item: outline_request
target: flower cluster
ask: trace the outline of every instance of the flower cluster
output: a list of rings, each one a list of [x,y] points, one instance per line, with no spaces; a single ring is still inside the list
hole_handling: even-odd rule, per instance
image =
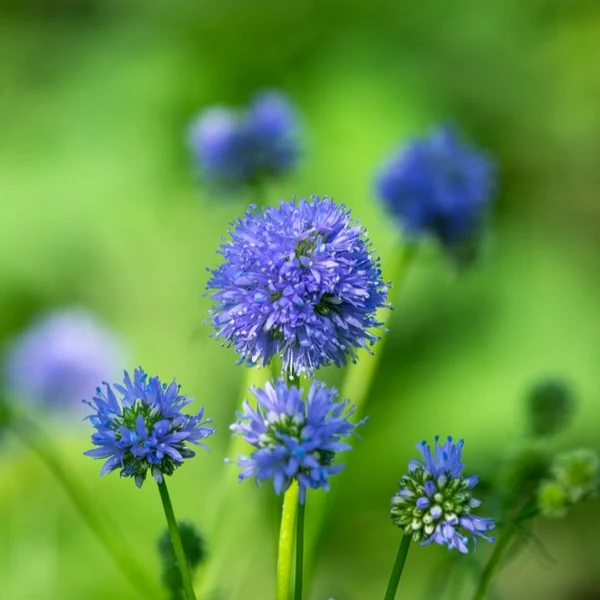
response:
[[[281,202],[277,208],[267,208],[261,213],[253,206],[230,229],[231,239],[222,244],[220,251],[224,261],[213,273],[206,287],[215,291],[212,295],[215,305],[210,314],[218,337],[237,351],[241,361],[251,364],[267,365],[274,356],[281,356],[285,371],[296,374],[308,372],[326,364],[345,365],[348,355],[354,361],[357,347],[367,347],[379,338],[368,330],[379,325],[375,315],[377,309],[386,305],[387,289],[382,279],[378,259],[374,258],[364,229],[351,220],[349,210],[326,197],[313,197],[297,201]]]
[[[204,177],[209,181],[225,186],[238,187],[258,182],[265,178],[279,176],[291,170],[296,166],[300,153],[297,118],[295,110],[285,96],[277,92],[265,92],[256,96],[244,112],[239,112],[225,107],[216,107],[206,110],[192,125],[189,136],[189,143],[196,162]]]
[[[393,523],[418,542],[427,545],[433,542],[464,553],[468,552],[468,534],[474,538],[479,537],[492,541],[485,533],[495,527],[491,519],[472,515],[470,511],[480,505],[480,501],[473,497],[472,490],[477,482],[477,477],[463,477],[464,465],[461,461],[463,442],[454,443],[450,436],[444,445],[439,445],[439,438],[436,435],[434,452],[425,441],[417,445],[424,461],[414,460],[409,463],[409,473],[402,477],[398,493],[391,500],[391,518]]]
[[[95,412],[88,417],[96,431],[91,438],[95,448],[84,453],[92,458],[107,459],[101,471],[103,475],[120,468],[120,476],[134,477],[137,486],[141,488],[149,469],[156,482],[163,482],[163,475],[171,475],[176,468],[182,465],[184,460],[196,455],[186,444],[192,444],[207,448],[200,440],[212,435],[215,430],[207,426],[211,419],[203,420],[204,408],[194,415],[183,414],[181,409],[193,400],[179,393],[180,389],[175,380],[169,385],[162,384],[157,376],[149,378],[142,368],[134,370],[134,379],[125,371],[123,385],[114,384],[114,388],[122,396],[119,402],[112,387],[106,383],[104,392],[98,387],[92,401],[85,401]]]
[[[351,447],[341,439],[352,434],[357,426],[365,421],[354,424],[349,421],[353,411],[347,400],[337,401],[337,390],[317,381],[311,382],[305,401],[300,388],[289,385],[282,379],[276,382],[268,383],[264,389],[253,388],[252,392],[257,402],[255,409],[245,400],[242,413],[238,413],[239,421],[231,426],[231,430],[244,437],[247,442],[256,448],[250,458],[241,455],[237,464],[241,467],[240,481],[252,477],[258,482],[271,479],[276,493],[280,494],[286,491],[294,479],[298,481],[300,493],[300,502],[304,502],[307,489],[329,489],[329,477],[343,469],[343,465],[333,463],[336,454]]]
[[[413,238],[426,234],[434,235],[448,250],[456,251],[472,243],[480,228],[487,208],[491,200],[494,181],[494,169],[488,158],[480,151],[463,144],[451,129],[441,128],[425,139],[416,140],[393,155],[384,165],[377,178],[376,185],[378,194],[389,212],[400,221],[408,236]]]
[[[5,363],[5,377],[7,386],[12,393],[25,401],[41,403],[54,407],[74,405],[95,389],[98,381],[111,377],[118,372],[124,350],[122,342],[93,316],[82,309],[72,308],[50,313],[34,323],[22,334],[9,345],[7,359]]]
[[[543,515],[551,517],[561,517],[565,515],[568,508],[579,502],[597,494],[600,489],[600,458],[596,452],[588,449],[578,449],[560,454],[555,458],[550,470],[552,478],[542,482],[538,494],[538,505]]]

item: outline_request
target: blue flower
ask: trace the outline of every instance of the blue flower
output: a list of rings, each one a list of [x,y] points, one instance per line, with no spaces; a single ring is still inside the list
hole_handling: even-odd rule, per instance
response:
[[[495,527],[492,519],[471,515],[472,510],[480,505],[480,501],[474,498],[471,491],[477,483],[477,476],[463,477],[464,464],[460,461],[464,440],[454,443],[450,436],[444,445],[439,445],[439,437],[436,435],[434,452],[424,440],[417,446],[423,457],[423,461],[413,460],[409,464],[409,473],[402,477],[398,493],[391,500],[391,521],[416,541],[426,545],[436,543],[467,554],[469,535],[474,539],[480,537],[489,541],[494,540],[485,533]]]
[[[322,382],[312,381],[305,401],[301,389],[292,385],[288,387],[283,378],[275,382],[267,383],[264,390],[252,387],[251,391],[257,401],[256,408],[251,407],[248,401],[244,401],[242,413],[238,413],[238,422],[230,426],[231,430],[240,435],[256,449],[250,457],[240,456],[238,462],[241,469],[239,481],[252,477],[259,483],[265,480],[273,480],[274,491],[279,495],[286,491],[294,479],[299,482],[300,502],[304,503],[307,490],[322,488],[329,491],[329,477],[341,471],[344,465],[332,464],[338,452],[352,448],[341,439],[352,434],[357,426],[363,424],[366,419],[355,424],[348,421],[354,411],[347,400],[335,402],[338,394],[336,388],[329,388]]]
[[[277,177],[290,171],[296,166],[300,153],[298,118],[295,111],[285,95],[271,91],[257,95],[244,112],[224,107],[209,108],[193,124],[190,131],[190,145],[196,162],[207,181],[236,188],[256,183],[266,178]]]
[[[250,141],[245,127],[240,117],[233,111],[224,107],[215,107],[208,110],[197,119],[193,124],[190,131],[190,144],[196,161],[201,170],[204,177],[209,181],[236,187],[244,185],[252,179],[254,171]]]
[[[98,321],[93,315],[79,308],[69,308],[49,313],[34,323],[9,345],[4,367],[6,384],[9,392],[24,401],[45,404],[51,407],[73,407],[95,389],[98,381],[111,377],[118,372],[124,353],[124,344],[117,336]]]
[[[267,365],[274,356],[282,357],[284,370],[294,374],[312,371],[320,366],[332,363],[339,366],[345,364],[348,356],[355,361],[357,347],[365,347],[379,339],[368,329],[380,325],[375,316],[376,309],[386,305],[387,290],[382,280],[378,259],[374,258],[364,229],[351,220],[349,210],[327,198],[313,197],[289,202],[280,201],[279,206],[260,212],[253,206],[234,223],[230,232],[231,240],[223,242],[219,252],[224,258],[223,264],[214,271],[206,287],[217,291],[212,294],[215,304],[210,313],[218,337],[234,348],[248,365]]]
[[[294,168],[298,161],[300,153],[298,134],[299,127],[295,110],[286,98],[280,93],[272,91],[260,94],[251,102],[246,115],[246,126],[250,137],[253,142],[253,153],[256,175],[275,176],[286,172]]]
[[[84,401],[95,411],[88,418],[96,430],[91,439],[96,448],[84,453],[88,456],[100,459],[107,459],[101,471],[101,476],[119,468],[121,476],[134,477],[137,486],[141,487],[149,470],[157,482],[162,482],[164,475],[171,475],[175,469],[182,465],[184,460],[196,455],[186,444],[192,444],[206,448],[200,440],[212,435],[215,430],[206,426],[211,420],[203,420],[204,407],[195,415],[184,414],[180,411],[193,400],[179,393],[180,389],[175,380],[169,385],[162,384],[158,377],[149,378],[142,368],[134,370],[133,382],[128,372],[124,373],[124,385],[113,384],[121,398],[119,402],[110,384],[104,383],[105,391],[98,388],[92,402]]]
[[[414,141],[405,148],[401,149],[388,160],[380,171],[376,181],[377,192],[389,212],[399,221],[410,238],[428,234],[437,238],[446,248],[453,249],[472,243],[481,228],[486,211],[491,201],[495,178],[495,169],[486,155],[479,150],[465,145],[451,129],[441,127],[426,138]]]

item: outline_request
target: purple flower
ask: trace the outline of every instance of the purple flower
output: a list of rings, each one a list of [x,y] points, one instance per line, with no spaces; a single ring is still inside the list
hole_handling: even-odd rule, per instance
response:
[[[439,128],[425,139],[415,140],[392,155],[381,168],[376,181],[377,192],[390,214],[398,220],[409,237],[414,238],[429,234],[438,239],[444,247],[453,252],[460,252],[474,243],[482,226],[485,215],[491,201],[495,180],[495,169],[488,157],[481,151],[462,143],[456,134],[449,128]]]
[[[300,154],[299,131],[296,112],[287,98],[281,93],[269,91],[256,96],[245,111],[238,111],[225,107],[211,107],[199,116],[190,129],[189,142],[196,163],[205,178],[214,183],[235,188],[258,183],[264,179],[278,177],[290,171],[296,166]]]
[[[242,413],[238,413],[238,421],[229,428],[256,448],[250,457],[240,456],[238,462],[241,469],[239,481],[252,477],[259,483],[265,480],[272,480],[275,491],[278,495],[286,491],[294,479],[298,481],[300,493],[300,501],[304,503],[307,490],[321,488],[329,491],[329,477],[342,470],[343,465],[333,463],[335,456],[339,452],[352,448],[341,440],[354,433],[355,428],[367,420],[354,424],[349,421],[355,409],[346,401],[336,401],[337,390],[317,381],[312,381],[305,401],[302,390],[294,386],[288,387],[284,379],[267,384],[264,390],[255,388],[251,390],[257,401],[255,409],[245,400]]]
[[[463,440],[455,444],[450,436],[444,445],[439,445],[439,437],[436,436],[434,450],[424,441],[417,445],[423,457],[423,461],[413,460],[409,463],[409,472],[402,477],[398,493],[391,499],[391,521],[423,546],[435,542],[467,554],[469,536],[474,539],[480,537],[489,541],[494,539],[485,534],[496,526],[491,519],[479,517],[471,514],[472,510],[480,505],[480,501],[474,498],[471,491],[477,483],[477,476],[464,477],[461,459]]]
[[[195,415],[184,414],[181,410],[193,400],[179,393],[180,388],[174,379],[170,385],[162,384],[158,377],[149,378],[142,368],[134,370],[133,382],[128,373],[124,373],[124,385],[114,384],[114,387],[121,397],[119,401],[110,384],[104,383],[105,391],[98,388],[91,402],[83,401],[95,411],[88,418],[96,430],[91,439],[96,448],[84,453],[88,456],[99,459],[107,459],[101,471],[101,476],[119,468],[121,476],[134,477],[137,486],[141,487],[149,470],[157,482],[162,482],[164,475],[171,475],[175,469],[182,465],[184,460],[195,455],[188,444],[206,447],[200,440],[212,435],[216,430],[206,426],[211,420],[203,420],[204,407]]]
[[[369,329],[380,325],[375,316],[376,310],[386,305],[387,289],[382,280],[379,262],[373,255],[364,229],[351,220],[349,210],[327,198],[313,197],[297,201],[281,202],[277,208],[267,208],[261,213],[253,206],[233,224],[230,234],[231,239],[223,243],[219,252],[224,258],[222,265],[212,272],[207,288],[215,291],[212,295],[215,304],[209,315],[219,337],[228,345],[232,345],[246,364],[267,365],[274,356],[282,357],[284,371],[295,374],[308,372],[327,364],[344,365],[348,356],[355,361],[357,347],[366,347],[379,339]]]
[[[83,309],[64,309],[46,315],[34,323],[8,346],[8,352],[4,367],[8,390],[17,397],[26,401],[41,403],[54,407],[61,406],[73,406],[95,389],[98,381],[112,376],[118,372],[123,356],[123,344],[119,338]]]

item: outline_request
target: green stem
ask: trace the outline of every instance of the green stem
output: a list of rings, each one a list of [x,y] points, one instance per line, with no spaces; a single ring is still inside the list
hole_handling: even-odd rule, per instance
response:
[[[296,559],[295,582],[295,587],[294,600],[302,600],[303,588],[303,570],[304,548],[304,524],[306,507],[305,503],[299,503],[298,505],[296,523]]]
[[[507,525],[504,533],[496,543],[490,558],[482,572],[473,600],[483,600],[488,592],[493,578],[499,569],[508,551],[523,523],[533,518],[539,514],[539,510],[532,502],[525,505],[522,509]]]
[[[488,562],[483,571],[476,590],[473,600],[483,600],[486,596],[494,576],[501,564],[515,536],[517,529],[513,524],[506,531],[496,544]]]
[[[278,547],[276,595],[276,600],[288,600],[292,599],[291,590],[294,549],[294,533],[296,525],[296,518],[298,505],[299,491],[298,483],[294,480],[284,495],[283,508],[281,519],[279,543]]]
[[[158,484],[161,499],[163,506],[174,551],[182,579],[183,586],[187,600],[196,600],[195,594],[192,581],[191,571],[186,557],[179,530],[164,477]]]
[[[362,356],[360,360],[347,369],[341,391],[340,398],[350,398],[356,407],[355,412],[357,420],[362,414],[383,352],[387,336],[383,336],[377,344],[374,354],[367,356]],[[391,269],[393,290],[389,300],[393,300],[399,294],[417,247],[413,244],[408,244],[400,247],[392,258],[393,264]],[[387,308],[380,317],[382,330],[387,326],[393,312]]]
[[[403,535],[397,554],[393,568],[390,577],[385,595],[383,600],[394,600],[410,546],[412,538],[408,535]]]
[[[135,559],[135,553],[126,547],[122,536],[116,533],[117,528],[107,515],[100,514],[97,508],[97,501],[92,499],[84,486],[71,469],[65,466],[59,454],[50,440],[34,421],[18,415],[10,415],[8,422],[14,434],[28,447],[35,453],[61,485],[81,516],[111,556],[116,565],[131,583],[145,597],[154,597],[157,593],[157,587],[145,571]]]

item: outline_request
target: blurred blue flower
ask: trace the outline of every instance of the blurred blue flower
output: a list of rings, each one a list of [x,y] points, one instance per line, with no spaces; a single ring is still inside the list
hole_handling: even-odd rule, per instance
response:
[[[474,539],[480,537],[489,541],[494,540],[485,533],[496,526],[491,519],[472,515],[471,511],[482,503],[473,497],[472,490],[477,482],[477,476],[463,477],[464,464],[460,461],[464,440],[454,443],[450,436],[444,445],[439,445],[439,437],[436,435],[434,452],[424,440],[417,446],[423,457],[424,461],[412,460],[409,464],[409,473],[402,477],[398,493],[391,500],[391,518],[393,523],[404,530],[405,534],[424,545],[435,543],[467,553],[469,535]]]
[[[357,347],[365,347],[379,339],[368,329],[380,325],[375,316],[376,309],[386,305],[387,289],[382,280],[378,259],[374,257],[364,229],[352,221],[348,210],[327,198],[313,197],[296,201],[280,202],[279,206],[259,212],[254,205],[234,223],[230,232],[231,240],[223,243],[219,251],[225,260],[212,274],[206,288],[217,291],[212,294],[215,305],[209,314],[218,336],[240,353],[240,360],[250,365],[267,365],[275,355],[283,358],[283,369],[292,374],[311,372],[318,367],[332,363],[338,366],[345,364],[348,356],[355,361]]]
[[[10,393],[21,400],[46,404],[53,407],[75,405],[94,390],[99,380],[111,377],[118,372],[120,363],[124,358],[123,342],[90,314],[82,309],[74,308],[52,312],[34,323],[17,338],[9,343],[4,367],[6,384]]]
[[[122,396],[119,402],[110,384],[104,383],[105,391],[98,387],[92,401],[83,401],[95,411],[88,418],[96,430],[91,439],[96,448],[84,453],[88,456],[99,459],[107,459],[101,471],[101,476],[119,468],[121,476],[134,477],[137,486],[141,488],[149,469],[156,482],[162,482],[164,475],[171,475],[175,469],[183,464],[184,459],[192,457],[196,454],[185,444],[192,444],[206,448],[200,440],[212,435],[216,430],[206,426],[211,420],[203,420],[204,407],[196,415],[183,414],[181,410],[193,400],[179,393],[180,388],[174,379],[170,385],[162,384],[158,377],[149,378],[141,367],[134,371],[133,382],[128,372],[124,373],[124,385],[114,384],[114,388]]]
[[[402,225],[410,239],[427,234],[434,235],[447,249],[454,250],[463,245],[472,243],[479,233],[487,209],[492,199],[495,180],[495,168],[487,156],[481,151],[464,144],[450,128],[439,128],[426,138],[412,141],[408,146],[399,150],[381,168],[376,180],[377,192],[387,209]]]
[[[363,424],[367,419],[353,425],[349,420],[355,409],[345,400],[336,402],[337,392],[336,388],[329,388],[322,382],[312,381],[305,401],[302,397],[302,390],[292,385],[288,387],[283,378],[276,382],[267,383],[264,389],[252,388],[251,392],[257,400],[256,408],[251,407],[247,400],[243,403],[243,412],[238,414],[238,422],[230,426],[231,430],[243,436],[248,443],[257,448],[250,457],[240,456],[238,462],[241,469],[239,481],[252,477],[258,482],[272,479],[275,492],[282,495],[295,479],[299,482],[300,502],[304,503],[307,489],[322,488],[329,491],[329,477],[343,470],[343,465],[332,465],[337,453],[352,448],[340,440],[352,434],[357,426]]]
[[[295,167],[300,156],[299,128],[296,112],[286,97],[281,93],[269,91],[256,96],[245,111],[237,111],[224,107],[211,108],[202,113],[192,125],[189,137],[190,146],[196,163],[204,177],[211,182],[235,188],[258,183],[264,179],[283,175]]]

